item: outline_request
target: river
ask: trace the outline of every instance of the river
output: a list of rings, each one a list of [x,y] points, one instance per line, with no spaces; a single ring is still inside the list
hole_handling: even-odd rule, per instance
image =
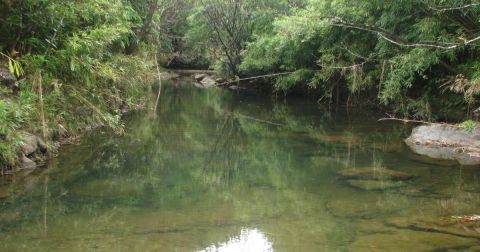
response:
[[[0,251],[448,251],[477,251],[479,242],[477,238],[438,231],[433,232],[401,225],[413,220],[443,220],[452,216],[478,213],[480,190],[478,170],[449,163],[426,159],[411,152],[401,140],[410,133],[411,126],[396,122],[377,122],[379,114],[356,109],[329,110],[309,100],[298,98],[280,99],[219,89],[197,89],[187,79],[165,86],[155,116],[147,109],[126,115],[125,134],[119,137],[106,128],[87,133],[77,144],[62,147],[58,156],[49,161],[46,168],[37,170],[26,177],[19,175],[2,179],[0,185]],[[360,185],[354,180],[342,178],[338,171],[353,169],[388,169],[412,175],[412,179],[401,181],[377,180],[373,188]]]

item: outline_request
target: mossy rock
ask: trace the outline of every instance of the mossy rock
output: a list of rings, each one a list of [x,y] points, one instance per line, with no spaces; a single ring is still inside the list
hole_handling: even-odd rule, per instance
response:
[[[400,197],[396,198],[384,197],[383,195],[367,194],[355,196],[355,201],[351,198],[337,198],[327,201],[325,205],[329,213],[338,218],[352,218],[356,220],[378,218],[378,216],[387,214],[390,215],[402,210],[406,207]]]
[[[415,177],[414,176],[403,172],[382,168],[369,167],[367,168],[355,168],[345,169],[337,172],[337,175],[344,179],[351,179],[372,180],[381,180],[402,181],[409,180]]]
[[[405,182],[399,181],[391,181],[385,180],[387,181],[377,180],[362,180],[357,179],[353,180],[347,180],[347,183],[351,186],[358,189],[370,191],[377,190],[385,190],[398,189],[398,188],[406,186]]]

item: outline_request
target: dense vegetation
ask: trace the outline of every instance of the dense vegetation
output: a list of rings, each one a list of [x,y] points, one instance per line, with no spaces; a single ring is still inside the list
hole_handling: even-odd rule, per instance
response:
[[[211,63],[218,71],[246,76],[291,72],[272,81],[274,91],[312,93],[322,102],[347,104],[372,102],[376,105],[384,105],[393,112],[428,120],[448,119],[460,115],[465,118],[477,104],[476,96],[480,93],[480,72],[478,45],[480,41],[480,4],[469,1],[418,0],[402,1],[355,1],[337,0],[333,1],[311,0],[307,1],[206,1],[198,7],[204,14],[201,18],[196,18],[187,34],[187,40],[200,29],[213,30],[200,32],[207,35],[202,41],[210,39],[209,48],[213,45],[218,53],[211,53]],[[228,9],[219,15],[217,9]]]
[[[452,1],[441,0],[361,1],[333,0],[116,0],[55,1],[40,0],[0,0],[0,64],[19,79],[18,86],[0,85],[0,162],[11,168],[16,163],[21,131],[37,132],[47,139],[55,138],[59,125],[72,135],[94,125],[108,125],[118,131],[122,130],[120,112],[140,103],[153,80],[154,59],[157,55],[160,64],[168,68],[213,68],[221,77],[238,78],[281,73],[285,74],[263,79],[270,90],[286,94],[297,92],[313,96],[320,102],[332,104],[364,104],[382,107],[393,113],[425,120],[468,119],[477,105],[480,88],[480,3],[466,0]]]
[[[3,56],[3,65],[11,70],[19,80],[18,88],[4,85],[0,86],[0,158],[0,162],[10,166],[15,165],[17,158],[16,150],[21,143],[21,130],[41,133],[46,138],[53,139],[60,129],[66,129],[71,136],[86,128],[98,125],[108,125],[121,132],[120,112],[142,102],[146,82],[151,76],[150,72],[154,50],[148,47],[148,40],[153,40],[155,34],[146,32],[144,27],[158,20],[143,18],[148,10],[139,5],[140,1],[102,0],[80,1],[33,1],[0,1],[0,49]],[[145,6],[155,1],[143,1]]]

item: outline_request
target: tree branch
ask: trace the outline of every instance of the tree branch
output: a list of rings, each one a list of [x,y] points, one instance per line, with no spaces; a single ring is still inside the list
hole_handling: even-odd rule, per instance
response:
[[[449,43],[431,42],[427,41],[423,42],[410,42],[403,39],[397,35],[389,32],[387,30],[377,27],[368,25],[360,24],[353,23],[346,21],[340,17],[327,17],[326,19],[332,22],[332,25],[341,27],[345,27],[355,29],[362,30],[370,32],[375,33],[383,39],[389,42],[399,46],[406,47],[426,47],[442,49],[454,49],[459,47],[468,45],[480,40],[480,36],[474,38],[469,40],[465,40],[461,43]]]
[[[473,4],[468,4],[463,6],[453,7],[447,7],[441,8],[433,6],[429,6],[430,9],[441,12],[456,10],[460,10],[468,8],[480,6],[480,3],[471,3]]]

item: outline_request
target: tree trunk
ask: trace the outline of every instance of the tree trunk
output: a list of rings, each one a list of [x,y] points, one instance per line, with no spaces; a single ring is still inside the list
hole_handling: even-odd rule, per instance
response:
[[[159,2],[159,0],[152,0],[149,6],[149,10],[141,28],[134,38],[131,39],[130,42],[125,51],[126,54],[129,55],[133,53],[137,50],[139,43],[143,41],[148,34],[150,30],[150,27],[152,23],[154,14],[158,8]]]

